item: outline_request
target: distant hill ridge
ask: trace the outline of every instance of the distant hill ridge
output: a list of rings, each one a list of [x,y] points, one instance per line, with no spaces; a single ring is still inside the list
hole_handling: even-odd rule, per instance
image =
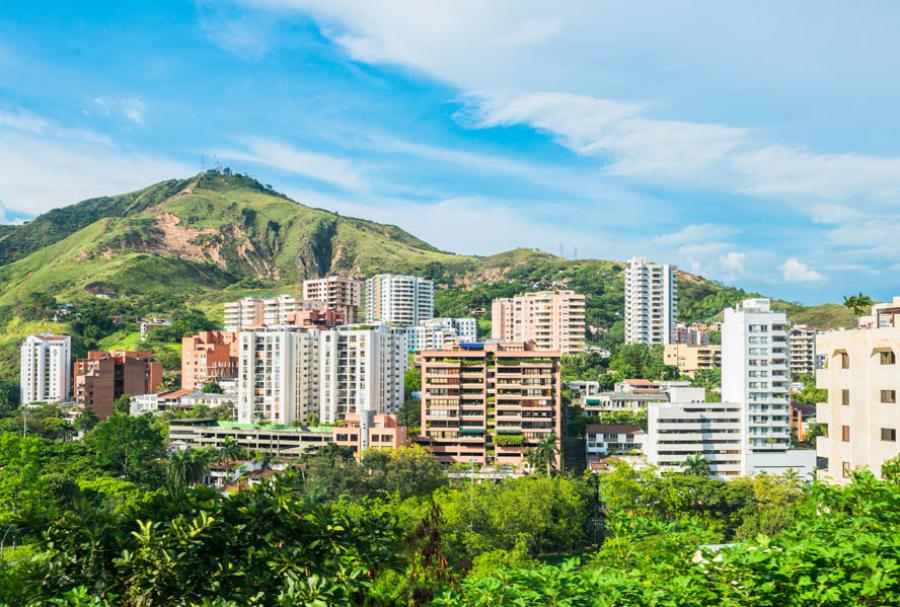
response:
[[[623,296],[621,262],[598,260],[571,261],[531,249],[519,249],[484,258],[445,252],[395,226],[381,224],[302,205],[251,178],[226,171],[208,171],[187,179],[170,179],[131,193],[96,198],[50,211],[25,224],[0,228],[0,306],[9,306],[34,292],[48,292],[60,299],[72,299],[92,293],[113,293],[123,296],[148,293],[184,294],[191,298],[222,297],[222,291],[261,288],[295,289],[303,279],[335,273],[361,275],[379,272],[413,272],[434,278],[443,289],[438,301],[439,312],[461,312],[488,305],[491,297],[527,289],[569,286],[589,295],[588,322],[609,328],[617,322]],[[680,283],[683,320],[706,319],[749,293],[682,272]],[[807,316],[818,326],[838,326],[850,322],[841,306],[808,308],[786,303],[794,315]]]

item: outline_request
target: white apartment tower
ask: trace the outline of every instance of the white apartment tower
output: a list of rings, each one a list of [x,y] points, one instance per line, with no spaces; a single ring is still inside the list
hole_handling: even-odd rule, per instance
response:
[[[677,284],[675,267],[667,264],[654,264],[641,257],[634,257],[629,261],[625,271],[625,344],[639,343],[651,345],[673,343],[676,323],[677,305]]]
[[[29,335],[21,345],[20,386],[21,405],[28,405],[41,402],[51,403],[63,401],[69,398],[71,387],[71,339],[68,335]]]
[[[410,352],[419,352],[425,350],[439,350],[450,344],[475,342],[477,338],[477,321],[473,318],[434,318],[420,322],[418,325],[406,327],[407,345]]]
[[[396,413],[404,402],[404,375],[407,367],[408,353],[404,329],[391,329],[384,325],[373,328],[358,325],[339,327],[320,333],[320,377],[319,418],[321,422],[330,423],[345,419],[348,413],[362,413],[369,410],[378,413]]]
[[[790,451],[790,416],[789,385],[790,381],[788,323],[785,312],[773,311],[768,299],[747,299],[737,306],[725,309],[722,330],[722,401],[741,404],[744,441],[743,474],[763,472],[780,473],[792,468],[801,472],[811,472],[815,467],[815,454],[810,451]]]
[[[341,310],[345,315],[347,324],[358,322],[360,309],[362,301],[362,282],[347,277],[337,276],[329,276],[322,278],[305,280],[303,284],[303,299],[324,302],[327,308]]]
[[[421,321],[434,318],[434,281],[413,276],[388,274],[379,274],[366,280],[366,323],[380,322],[407,326],[418,325]]]
[[[295,328],[276,327],[241,332],[239,336],[238,398],[237,409],[239,423],[252,423],[267,422],[279,425],[307,424],[309,420],[309,414],[317,412],[319,381],[319,331]]]

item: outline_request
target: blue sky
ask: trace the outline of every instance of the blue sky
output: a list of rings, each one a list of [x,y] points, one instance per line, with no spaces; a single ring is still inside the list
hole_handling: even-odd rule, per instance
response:
[[[35,0],[7,5],[0,14],[0,197],[6,222],[14,222],[88,197],[131,190],[164,178],[188,176],[215,159],[259,178],[304,203],[397,225],[447,250],[485,255],[525,245],[569,256],[623,259],[639,254],[762,293],[809,303],[832,301],[860,290],[884,299],[900,291],[900,124],[896,110],[900,96],[900,4],[889,2],[531,2],[279,0],[60,3]]]

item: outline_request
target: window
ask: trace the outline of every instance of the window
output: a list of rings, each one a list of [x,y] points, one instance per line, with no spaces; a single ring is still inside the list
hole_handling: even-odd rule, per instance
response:
[[[846,462],[842,462],[842,476],[845,478],[850,478],[851,474],[851,472],[850,463],[845,461]]]
[[[849,442],[850,440],[850,427],[846,425],[842,426],[842,441],[845,442]]]
[[[849,389],[842,389],[841,394],[841,400],[842,398],[841,404],[845,406],[849,406],[850,402],[850,393]]]
[[[896,404],[896,390],[880,390],[881,398],[881,402],[887,404]]]
[[[896,358],[895,353],[891,350],[886,351],[880,351],[880,365],[894,365],[896,362]]]
[[[881,428],[881,441],[896,442],[896,429],[890,428]]]
[[[841,368],[844,369],[849,369],[850,367],[849,355],[845,352],[840,352]]]

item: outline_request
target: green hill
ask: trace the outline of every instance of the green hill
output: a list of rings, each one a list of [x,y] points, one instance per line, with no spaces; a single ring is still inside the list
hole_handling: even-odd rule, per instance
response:
[[[221,319],[222,303],[245,296],[297,292],[303,279],[337,273],[362,277],[379,272],[409,272],[431,278],[437,283],[436,308],[439,315],[473,315],[479,318],[482,331],[489,330],[490,300],[534,289],[570,288],[587,295],[587,322],[609,344],[621,341],[624,298],[623,263],[603,260],[566,260],[541,251],[522,248],[486,257],[465,256],[442,251],[398,228],[302,205],[246,176],[210,171],[185,180],[169,180],[129,194],[92,199],[47,213],[26,224],[0,228],[0,375],[9,375],[15,364],[17,342],[31,329],[56,317],[45,305],[48,300],[81,302],[76,308],[88,309],[92,319],[52,325],[54,329],[73,333],[78,349],[132,343],[140,316],[151,313],[167,315],[189,307],[203,311],[210,320]],[[686,322],[714,319],[723,309],[753,294],[680,271],[679,276],[679,319]],[[846,308],[835,304],[807,307],[787,302],[775,302],[789,311],[792,321],[822,328],[853,325],[854,319]],[[118,298],[116,305],[97,306],[96,294]]]

